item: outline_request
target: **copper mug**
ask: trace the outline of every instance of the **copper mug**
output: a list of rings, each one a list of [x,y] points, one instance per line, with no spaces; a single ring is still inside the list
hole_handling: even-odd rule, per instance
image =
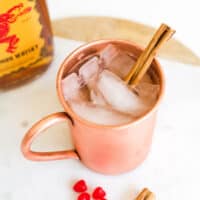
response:
[[[157,101],[150,111],[135,121],[126,124],[113,126],[99,125],[85,120],[74,113],[65,100],[62,92],[61,81],[66,75],[76,70],[77,66],[85,59],[92,55],[97,53],[107,45],[109,44],[113,44],[133,54],[137,58],[143,50],[142,48],[132,42],[120,40],[99,40],[87,44],[80,47],[73,52],[65,59],[60,68],[57,77],[57,93],[60,101],[64,109],[64,112],[54,113],[44,118],[35,124],[26,134],[22,142],[21,147],[24,156],[28,159],[36,161],[42,161],[66,159],[72,158],[74,159],[78,159],[86,166],[94,171],[106,174],[119,174],[133,169],[143,162],[149,151],[152,141],[153,129],[154,131],[157,110],[163,95],[164,87],[164,77],[160,65],[156,59],[154,59],[151,68],[160,85],[160,90]],[[72,138],[75,149],[55,152],[35,152],[31,150],[31,145],[34,139],[46,129],[54,125],[59,122],[67,121],[71,129]]]

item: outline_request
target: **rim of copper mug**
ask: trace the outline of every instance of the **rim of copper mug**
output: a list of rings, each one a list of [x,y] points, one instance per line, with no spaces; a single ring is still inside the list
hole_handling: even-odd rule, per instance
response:
[[[97,124],[93,122],[87,120],[77,115],[69,106],[64,98],[62,91],[61,82],[63,75],[64,70],[67,63],[70,60],[80,52],[84,51],[84,50],[89,48],[94,45],[97,45],[101,43],[110,43],[114,42],[125,43],[128,45],[134,46],[137,50],[141,51],[145,50],[143,48],[131,41],[124,40],[118,39],[104,39],[100,40],[96,40],[80,46],[71,52],[64,60],[61,65],[57,74],[56,84],[57,92],[59,99],[59,100],[64,108],[70,116],[73,122],[75,119],[86,125],[93,126],[91,127],[96,127],[108,129],[112,128],[113,129],[117,128],[118,129],[127,127],[139,123],[149,117],[157,108],[162,100],[165,88],[165,80],[163,71],[160,64],[156,58],[154,58],[153,63],[154,61],[154,66],[156,66],[156,71],[159,76],[160,80],[160,90],[158,98],[156,102],[152,107],[151,109],[141,116],[135,120],[130,122],[117,125],[109,125]]]

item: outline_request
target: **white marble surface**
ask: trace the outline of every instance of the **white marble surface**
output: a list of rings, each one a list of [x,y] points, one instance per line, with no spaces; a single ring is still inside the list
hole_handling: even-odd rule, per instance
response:
[[[200,100],[200,68],[178,64],[160,59],[165,72],[167,81],[166,94],[163,102],[160,108],[159,116],[151,151],[147,159],[137,170],[118,176],[106,176],[92,172],[83,166],[79,161],[69,160],[37,163],[25,160],[20,151],[20,143],[23,136],[30,126],[39,119],[44,116],[51,113],[63,110],[60,105],[56,96],[55,85],[55,77],[60,64],[68,53],[81,43],[55,38],[55,59],[47,73],[37,80],[18,89],[0,94],[0,125],[1,129],[0,152],[0,200],[45,200],[55,200],[76,199],[74,194],[71,189],[72,184],[76,179],[84,178],[92,188],[98,185],[102,185],[106,189],[108,196],[108,200],[132,200],[135,194],[140,189],[146,186],[155,192],[159,200],[172,200],[183,199],[181,200],[195,199],[198,195],[200,175],[199,171],[200,167],[199,155],[200,149],[200,134],[199,118],[200,108],[199,104]],[[34,149],[41,150],[48,150],[63,149],[72,147],[69,132],[66,123],[55,127],[38,138],[34,145]]]
[[[72,192],[71,187],[72,183],[76,180],[82,178],[86,179],[91,188],[101,184],[107,192],[107,200],[133,200],[134,195],[142,188],[146,186],[156,193],[158,200],[193,200],[199,198],[200,162],[199,156],[200,150],[200,128],[199,123],[200,103],[200,68],[159,59],[162,65],[166,75],[166,94],[160,109],[152,147],[151,151],[147,159],[137,170],[118,176],[106,176],[92,172],[83,166],[79,161],[69,160],[37,163],[25,160],[20,151],[20,142],[25,133],[32,124],[42,117],[53,112],[61,111],[63,110],[58,101],[55,88],[55,77],[60,64],[69,52],[81,44],[81,43],[55,38],[55,59],[50,68],[42,77],[32,83],[12,91],[4,93],[0,93],[0,137],[0,200],[71,200],[76,199],[76,195]],[[117,2],[112,0],[108,1],[103,0],[99,1],[90,0],[80,1],[76,0],[70,1],[58,0],[48,0],[52,18],[73,15],[86,15],[97,14],[117,16],[129,18],[155,25],[159,25],[162,20],[178,28],[177,37],[182,39],[198,53],[200,50],[198,40],[200,29],[192,21],[197,23],[200,13],[195,12],[198,8],[196,0],[186,1],[175,1],[169,0],[165,3],[154,0],[148,2],[143,0],[137,2],[137,8],[132,1],[125,0]],[[66,124],[61,124],[48,131],[37,140],[34,145],[34,149],[41,150],[47,150],[64,149],[72,147],[68,128]],[[147,3],[147,7],[141,5]]]

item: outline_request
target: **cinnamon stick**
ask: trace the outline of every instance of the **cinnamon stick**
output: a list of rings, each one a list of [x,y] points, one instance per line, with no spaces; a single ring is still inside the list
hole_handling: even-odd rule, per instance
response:
[[[125,82],[131,86],[137,84],[141,79],[148,69],[152,62],[158,50],[164,43],[170,39],[175,32],[175,31],[165,24],[161,24],[161,25],[154,35],[152,39],[146,48],[139,57],[135,64],[129,73],[125,78]]]
[[[136,198],[135,200],[155,200],[155,196],[154,193],[152,193],[149,189],[145,188],[139,193],[139,194]]]

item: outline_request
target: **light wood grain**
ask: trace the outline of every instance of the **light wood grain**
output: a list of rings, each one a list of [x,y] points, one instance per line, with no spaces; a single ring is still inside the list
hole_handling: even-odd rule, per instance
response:
[[[88,42],[93,40],[109,38],[124,39],[130,40],[144,47],[148,44],[149,40],[152,38],[154,31],[155,33],[155,28],[139,23],[132,21],[127,20],[108,17],[94,17],[75,17],[59,19],[52,22],[53,31],[55,35],[61,37],[75,40]],[[164,46],[162,48],[159,52],[159,56],[165,58],[188,64],[200,65],[200,58],[191,50],[178,40],[172,39]]]

